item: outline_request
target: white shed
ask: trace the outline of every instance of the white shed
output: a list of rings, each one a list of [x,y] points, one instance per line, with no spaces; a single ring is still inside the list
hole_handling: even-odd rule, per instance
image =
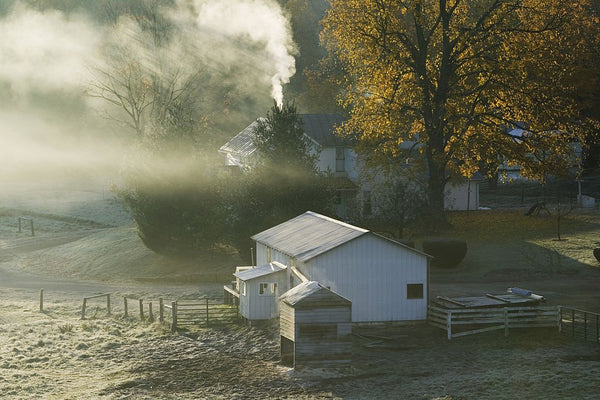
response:
[[[279,316],[279,295],[288,290],[286,266],[276,262],[272,262],[252,268],[243,270],[235,273],[240,299],[240,315],[248,320],[268,320]]]
[[[352,322],[414,321],[426,319],[429,287],[428,278],[429,256],[417,250],[364,229],[309,211],[299,216],[253,236],[256,243],[257,265],[275,261],[297,268],[303,275],[346,298],[352,302]]]

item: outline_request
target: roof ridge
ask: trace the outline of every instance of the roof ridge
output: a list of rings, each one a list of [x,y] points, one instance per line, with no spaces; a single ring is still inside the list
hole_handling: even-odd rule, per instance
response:
[[[309,214],[318,218],[337,224],[360,232],[366,233],[370,232],[370,230],[358,227],[354,225],[340,221],[330,217],[311,211],[306,211],[305,214]]]

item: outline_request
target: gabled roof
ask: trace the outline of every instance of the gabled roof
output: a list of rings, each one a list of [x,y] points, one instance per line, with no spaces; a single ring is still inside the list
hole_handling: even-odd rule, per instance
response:
[[[351,306],[351,301],[337,294],[326,288],[316,281],[308,281],[300,284],[291,289],[280,296],[280,300],[291,306],[298,308],[312,308],[320,306]]]
[[[364,235],[369,234],[420,254],[427,255],[405,245],[372,233],[368,230],[351,225],[311,211],[307,211],[299,216],[252,236],[253,240],[304,262]]]
[[[299,114],[304,124],[304,134],[317,144],[324,147],[345,146],[350,145],[348,140],[335,135],[335,130],[345,119],[338,114]],[[257,151],[253,141],[254,137],[254,130],[260,121],[264,121],[266,119],[261,117],[256,120],[218,149],[220,153],[235,155],[238,160],[243,159],[247,159]]]
[[[280,263],[275,261],[268,264],[263,265],[253,268],[234,273],[234,276],[244,281],[246,281],[278,272],[284,271],[287,267]]]
[[[246,159],[256,152],[256,148],[253,142],[254,136],[254,130],[260,121],[265,119],[263,118],[258,118],[226,143],[218,149],[220,153],[233,154],[238,157]]]
[[[302,118],[304,125],[304,131],[307,136],[323,147],[336,147],[349,146],[349,140],[335,135],[335,129],[342,124],[345,120],[343,117],[337,114],[301,114],[300,117]]]

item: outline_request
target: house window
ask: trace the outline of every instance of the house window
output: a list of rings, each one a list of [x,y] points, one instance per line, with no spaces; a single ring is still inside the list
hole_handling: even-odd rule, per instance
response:
[[[259,295],[264,295],[262,296],[269,295],[268,289],[269,291],[269,283],[260,283],[259,286]]]
[[[372,214],[371,191],[363,191],[362,202],[363,214],[364,216],[368,216]]]
[[[266,249],[266,254],[267,262],[270,263],[271,261],[271,249],[269,248]]]
[[[241,295],[245,296],[246,294],[246,282],[243,282],[243,280],[240,284],[240,291]]]
[[[423,284],[407,284],[407,299],[423,299]]]
[[[345,149],[342,147],[336,147],[336,172],[344,172],[345,170]]]
[[[277,295],[277,283],[272,283],[271,288],[271,294],[276,295]]]

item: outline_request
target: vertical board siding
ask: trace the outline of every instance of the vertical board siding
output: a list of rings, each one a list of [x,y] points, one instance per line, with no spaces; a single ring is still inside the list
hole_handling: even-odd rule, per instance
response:
[[[240,299],[240,314],[245,318],[252,320],[264,320],[278,317],[279,313],[279,296],[286,281],[286,270],[281,271],[246,281],[246,295],[244,300]],[[260,283],[277,283],[278,291],[277,295],[259,295],[259,289]]]
[[[352,322],[400,321],[405,320],[425,320],[427,315],[427,257],[411,250],[394,244],[373,235],[364,235],[312,259],[299,267],[309,279],[317,281],[344,297],[352,301]],[[406,286],[406,284],[423,284],[423,299],[407,299]]]

